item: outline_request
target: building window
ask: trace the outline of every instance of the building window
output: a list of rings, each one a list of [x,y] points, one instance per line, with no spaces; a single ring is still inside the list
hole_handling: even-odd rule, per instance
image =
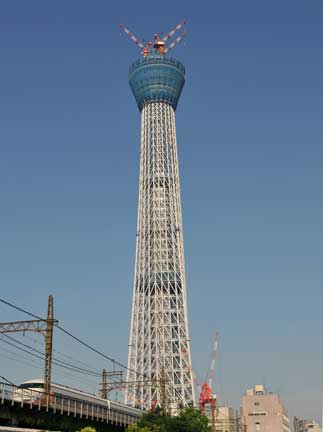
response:
[[[261,430],[260,427],[260,423],[258,422],[254,425],[256,425],[256,431],[260,431]]]
[[[259,406],[259,402],[255,402],[254,404],[255,406]]]

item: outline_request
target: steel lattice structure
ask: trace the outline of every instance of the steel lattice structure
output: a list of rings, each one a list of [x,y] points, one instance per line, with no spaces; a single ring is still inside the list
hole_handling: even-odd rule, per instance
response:
[[[193,403],[194,395],[190,355],[182,222],[178,160],[175,121],[175,111],[185,80],[185,69],[181,63],[164,55],[165,51],[158,44],[159,39],[155,37],[155,49],[143,54],[143,58],[131,66],[129,76],[130,85],[141,113],[141,142],[139,198],[134,286],[129,348],[127,382],[138,382],[138,385],[128,386],[125,397],[126,402],[145,409],[149,409],[159,403],[166,403],[169,410],[175,410],[180,406],[187,406]],[[144,377],[148,380],[164,381],[164,385],[148,386],[139,385]]]

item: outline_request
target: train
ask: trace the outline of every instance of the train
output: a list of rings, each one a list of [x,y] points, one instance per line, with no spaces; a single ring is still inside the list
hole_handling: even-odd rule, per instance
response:
[[[52,401],[57,397],[66,400],[74,401],[98,405],[109,410],[113,410],[122,413],[134,416],[138,418],[141,416],[142,412],[141,410],[125,404],[107,399],[104,399],[97,395],[80,390],[64,385],[55,383],[51,383],[50,397]],[[14,401],[19,402],[37,402],[44,392],[44,379],[32,379],[24,382],[17,387],[13,394]]]

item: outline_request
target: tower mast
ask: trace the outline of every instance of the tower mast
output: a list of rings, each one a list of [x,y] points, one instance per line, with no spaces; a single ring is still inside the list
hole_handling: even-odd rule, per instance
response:
[[[138,385],[126,388],[126,403],[146,409],[167,403],[170,412],[175,412],[181,407],[191,405],[194,400],[194,394],[190,355],[183,238],[179,174],[176,136],[175,111],[185,80],[185,67],[178,61],[167,57],[166,53],[187,34],[183,34],[167,47],[165,45],[185,23],[184,20],[162,39],[155,33],[153,42],[148,42],[145,46],[122,25],[121,27],[141,49],[142,57],[130,67],[129,82],[141,114],[141,146],[139,198],[134,285],[128,361],[128,369],[127,381],[132,382],[138,381]],[[163,376],[163,386],[138,386],[143,376],[149,380],[158,380]]]

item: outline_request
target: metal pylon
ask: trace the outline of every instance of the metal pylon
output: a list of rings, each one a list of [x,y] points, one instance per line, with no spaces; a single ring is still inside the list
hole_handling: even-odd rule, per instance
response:
[[[44,360],[45,358],[44,375],[44,393],[46,396],[48,405],[50,401],[51,387],[51,370],[52,362],[53,340],[53,327],[59,323],[54,317],[54,301],[53,296],[49,295],[48,299],[47,318],[34,320],[0,323],[0,334],[13,333],[19,332],[24,333],[30,331],[42,334],[45,339],[45,353]]]
[[[160,380],[162,376],[165,383],[163,390],[160,386],[131,386],[126,389],[126,402],[142,408],[149,409],[156,404],[166,403],[171,412],[182,406],[190,405],[194,399],[194,393],[191,369],[184,260],[183,239],[179,176],[174,107],[169,103],[151,101],[144,105],[141,115],[141,139],[140,180],[135,269],[131,326],[129,349],[127,382],[145,379]]]

